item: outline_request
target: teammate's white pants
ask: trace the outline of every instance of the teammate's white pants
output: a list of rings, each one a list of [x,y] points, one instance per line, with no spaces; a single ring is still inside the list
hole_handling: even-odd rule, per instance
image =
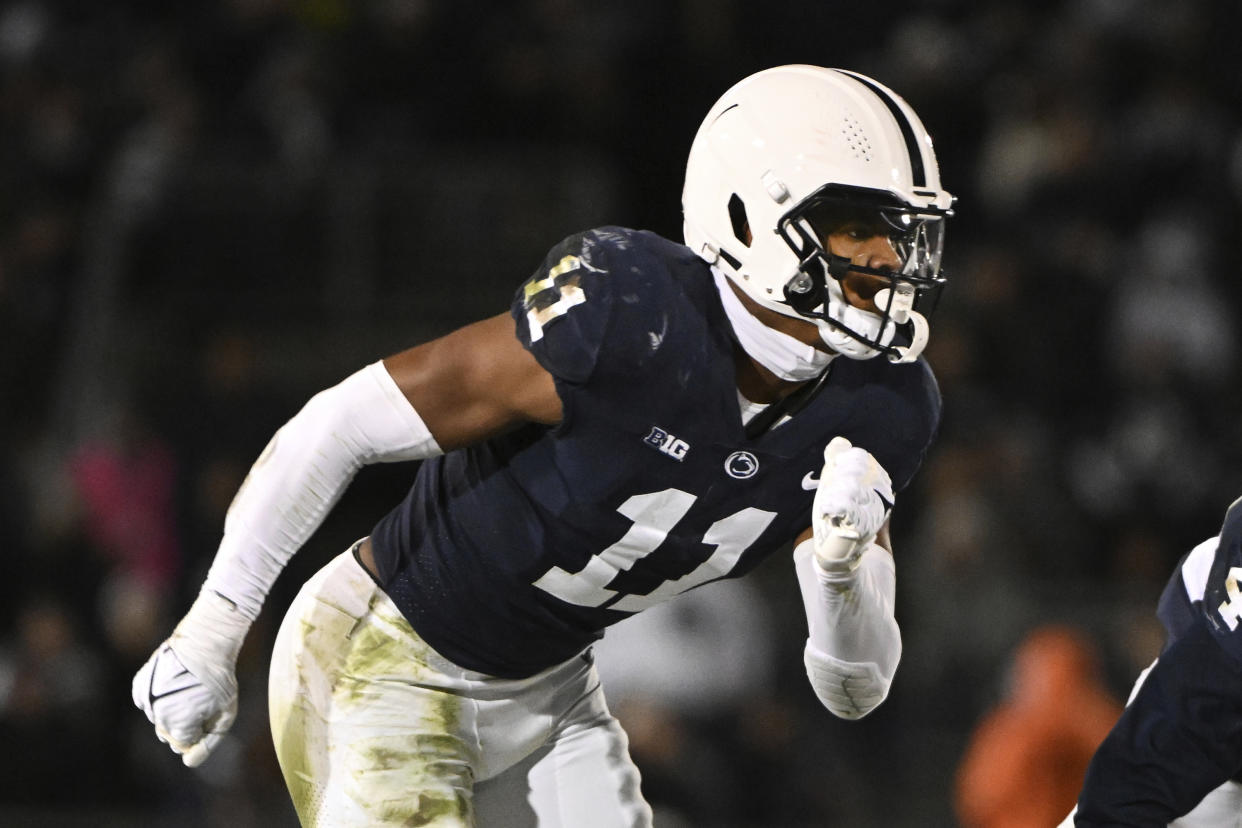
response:
[[[1236,782],[1229,781],[1209,792],[1193,810],[1169,823],[1169,828],[1242,828],[1242,785]],[[1056,828],[1074,828],[1075,808]]]
[[[1232,781],[1228,781],[1207,794],[1194,809],[1170,823],[1168,828],[1242,828],[1242,784]],[[1136,679],[1126,704],[1132,701],[1156,663],[1154,660]],[[1076,812],[1075,808],[1057,828],[1073,828],[1073,822]]]
[[[275,642],[269,685],[270,720],[278,759],[302,825],[338,828],[397,825],[597,828],[650,826],[652,812],[640,794],[638,772],[628,755],[628,739],[607,708],[591,656],[586,653],[525,680],[500,679],[458,668],[427,645],[348,551],[333,560],[306,583],[290,607]]]

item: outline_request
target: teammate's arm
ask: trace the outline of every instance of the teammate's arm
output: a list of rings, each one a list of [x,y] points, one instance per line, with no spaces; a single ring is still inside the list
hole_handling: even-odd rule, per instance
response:
[[[316,395],[278,431],[253,466],[230,507],[221,544],[197,599],[174,631],[136,675],[132,684],[133,700],[155,725],[157,735],[190,765],[200,764],[232,723],[237,705],[235,662],[245,636],[279,573],[325,518],[363,464],[424,459],[528,421],[554,423],[560,418],[560,403],[552,379],[515,337],[513,320],[504,313],[366,367]]]
[[[1088,828],[1117,825],[1163,827],[1193,809],[1206,794],[1242,771],[1242,669],[1209,633],[1202,616],[1158,658],[1144,682],[1093,757],[1086,773],[1076,812],[1062,824]]]
[[[1209,824],[1214,809],[1236,810],[1229,802],[1233,794],[1215,789],[1242,774],[1242,651],[1236,619],[1236,566],[1242,559],[1242,502],[1230,505],[1218,535],[1198,544],[1179,563],[1161,597],[1158,612],[1171,640],[1154,664],[1140,678],[1123,714],[1098,748],[1087,771],[1076,811],[1062,825],[1095,826],[1118,824],[1140,826],[1165,825],[1195,809],[1187,824]],[[1210,791],[1215,794],[1203,813],[1198,805]]]
[[[838,436],[825,449],[825,462],[813,507],[812,526],[796,540],[794,559],[808,622],[808,640],[803,654],[810,684],[823,705],[840,718],[855,719],[866,715],[885,699],[902,653],[901,636],[895,617],[895,569],[887,523],[894,497],[888,474],[869,453]]]

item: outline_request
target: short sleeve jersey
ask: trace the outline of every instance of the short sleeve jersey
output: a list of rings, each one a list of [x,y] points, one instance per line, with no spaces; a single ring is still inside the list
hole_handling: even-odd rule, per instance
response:
[[[838,434],[871,452],[891,474],[896,490],[905,487],[919,466],[939,424],[940,395],[928,364],[835,359],[820,392],[793,417],[753,439],[746,436],[741,416],[730,329],[708,266],[687,248],[649,232],[607,227],[572,236],[555,247],[535,274],[517,292],[511,309],[519,340],[554,378],[564,414],[556,427],[532,425],[424,462],[406,499],[376,525],[372,537],[380,583],[429,645],[464,668],[502,677],[526,677],[573,656],[599,637],[606,626],[704,583],[748,572],[810,525],[811,506],[826,444]]]

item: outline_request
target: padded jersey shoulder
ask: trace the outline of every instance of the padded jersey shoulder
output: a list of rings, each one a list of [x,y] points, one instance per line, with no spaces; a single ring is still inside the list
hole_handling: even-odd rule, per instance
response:
[[[608,226],[571,235],[552,248],[536,271],[516,292],[511,308],[520,341],[553,376],[564,382],[582,384],[601,374],[623,379],[650,370],[670,334],[689,333],[683,329],[701,319],[703,313],[687,313],[687,305],[701,304],[702,291],[711,283],[706,265],[687,248],[651,232]]]

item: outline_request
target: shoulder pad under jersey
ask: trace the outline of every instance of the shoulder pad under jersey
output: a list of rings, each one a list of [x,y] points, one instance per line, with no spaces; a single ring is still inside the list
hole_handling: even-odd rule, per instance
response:
[[[644,351],[647,335],[635,321],[656,313],[669,304],[672,291],[666,260],[651,242],[651,234],[607,226],[571,236],[553,247],[538,270],[517,290],[511,308],[519,339],[545,369],[564,382],[585,383],[607,361],[609,370],[621,374],[640,367],[636,361]]]

